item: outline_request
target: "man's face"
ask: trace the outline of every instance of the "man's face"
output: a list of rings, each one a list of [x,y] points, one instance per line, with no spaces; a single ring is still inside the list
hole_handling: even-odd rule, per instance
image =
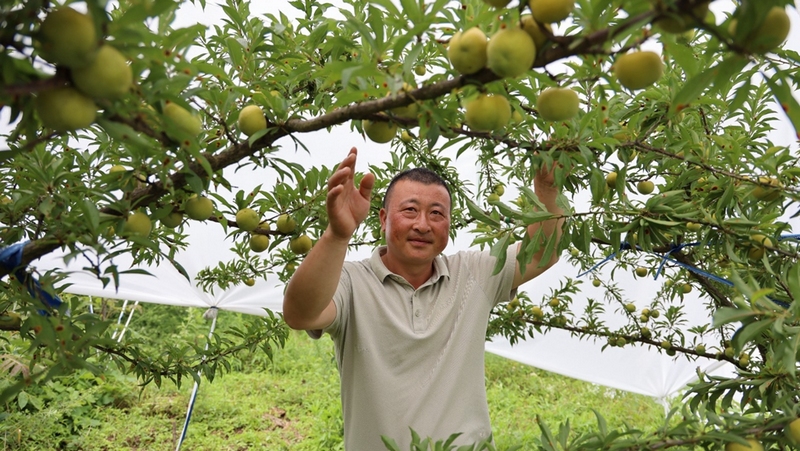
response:
[[[428,264],[446,248],[449,239],[450,217],[450,200],[447,190],[442,186],[435,184],[425,184],[405,179],[395,182],[385,208],[380,211],[381,226],[385,232],[388,250],[387,255],[391,260],[402,265],[415,265]]]

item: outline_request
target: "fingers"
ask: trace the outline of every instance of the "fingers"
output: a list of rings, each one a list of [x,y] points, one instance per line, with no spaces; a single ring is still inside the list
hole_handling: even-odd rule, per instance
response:
[[[375,175],[370,173],[365,174],[360,183],[359,190],[362,197],[368,200],[371,199],[371,195],[375,182]]]
[[[349,181],[352,183],[355,170],[355,166],[357,154],[357,149],[353,146],[343,161],[339,165],[337,169],[328,181],[328,189],[329,191],[338,185],[343,185]]]

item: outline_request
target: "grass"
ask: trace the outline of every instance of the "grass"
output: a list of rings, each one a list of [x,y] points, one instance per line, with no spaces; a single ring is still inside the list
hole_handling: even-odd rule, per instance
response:
[[[292,333],[285,348],[276,352],[273,364],[243,372],[234,372],[201,384],[183,448],[192,451],[218,450],[296,450],[300,451],[341,450],[342,425],[338,379],[331,341],[326,338],[315,341],[300,333]],[[491,354],[486,355],[486,374],[487,392],[497,448],[503,450],[514,444],[531,444],[541,433],[535,421],[538,415],[556,431],[559,423],[569,421],[573,429],[586,430],[597,423],[592,408],[599,410],[611,428],[630,423],[647,430],[656,429],[663,420],[663,408],[651,398],[601,387],[532,368]],[[160,389],[149,385],[137,396],[117,406],[112,405],[85,413],[92,419],[61,444],[60,448],[91,451],[120,450],[174,450],[182,429],[192,389],[191,383],[180,388],[165,383]],[[51,406],[34,414],[11,414],[0,429],[5,450],[42,449],[41,440],[35,440],[29,433],[47,434],[40,417],[46,415],[58,419],[58,407]],[[138,393],[134,380],[120,376],[129,390]],[[17,444],[17,429],[23,439]]]

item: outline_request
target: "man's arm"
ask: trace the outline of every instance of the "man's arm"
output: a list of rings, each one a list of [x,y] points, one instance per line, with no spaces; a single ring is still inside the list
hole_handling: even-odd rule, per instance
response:
[[[561,240],[562,228],[564,222],[563,211],[556,203],[556,199],[559,194],[559,189],[554,184],[554,169],[548,170],[542,169],[534,179],[534,192],[549,212],[558,217],[530,225],[527,230],[528,237],[533,237],[541,228],[545,242],[555,234],[556,244]],[[540,267],[544,252],[545,246],[541,246],[540,250],[534,255],[532,260],[525,268],[524,274],[521,272],[519,262],[517,262],[513,285],[516,288],[546,271],[559,260],[558,252],[553,252],[548,261]]]
[[[322,329],[330,325],[335,318],[336,309],[332,299],[338,285],[350,238],[369,212],[371,192],[374,185],[374,174],[365,174],[357,190],[354,184],[354,179],[357,150],[353,147],[328,182],[328,192],[326,205],[329,221],[328,227],[298,268],[290,280],[284,295],[283,308],[284,319],[289,327],[299,330],[309,330]]]

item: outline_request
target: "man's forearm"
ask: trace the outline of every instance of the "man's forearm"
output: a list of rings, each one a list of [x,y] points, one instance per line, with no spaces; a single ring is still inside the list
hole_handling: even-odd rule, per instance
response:
[[[330,231],[326,230],[305,258],[290,280],[284,295],[283,310],[284,319],[289,326],[296,329],[306,329],[307,325],[316,321],[331,301],[338,285],[344,260],[346,256],[349,240],[345,240],[335,237]]]

